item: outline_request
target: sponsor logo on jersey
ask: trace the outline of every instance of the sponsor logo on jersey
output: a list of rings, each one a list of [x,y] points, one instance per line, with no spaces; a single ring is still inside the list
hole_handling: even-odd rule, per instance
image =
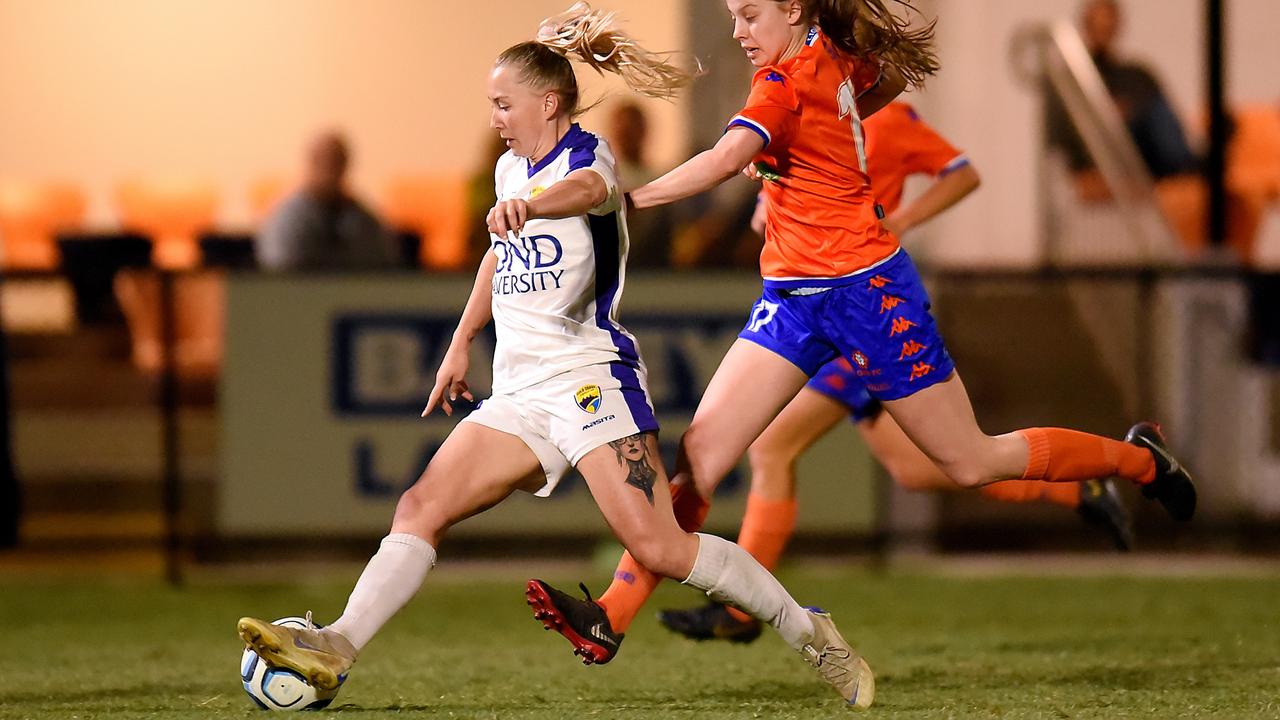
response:
[[[580,387],[575,394],[575,401],[582,410],[593,415],[599,410],[602,403],[602,395],[600,387],[597,385],[591,384]]]
[[[543,186],[536,186],[530,191],[529,198],[531,199],[535,198],[545,191],[547,189]]]
[[[492,295],[509,295],[560,289],[565,270],[555,268],[563,258],[563,246],[557,238],[551,235],[521,236],[514,241],[500,238],[493,238],[492,248],[497,260],[492,286]]]

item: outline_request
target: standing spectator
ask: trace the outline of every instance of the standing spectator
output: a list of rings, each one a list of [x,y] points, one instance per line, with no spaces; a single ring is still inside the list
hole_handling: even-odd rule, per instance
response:
[[[308,153],[306,178],[302,188],[285,199],[266,222],[255,243],[255,253],[260,267],[276,271],[320,271],[385,269],[400,266],[400,254],[394,238],[368,209],[350,194],[345,183],[350,154],[346,140],[337,132],[326,132],[313,141]]]

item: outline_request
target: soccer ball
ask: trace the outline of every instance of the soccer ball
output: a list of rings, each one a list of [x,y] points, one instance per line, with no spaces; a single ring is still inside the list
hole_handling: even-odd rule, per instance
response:
[[[244,689],[250,698],[260,709],[281,711],[316,710],[328,707],[338,693],[338,689],[324,691],[309,685],[302,676],[288,669],[271,667],[252,649],[246,647],[241,658],[240,673]],[[288,617],[274,620],[272,624],[306,628],[306,619],[298,617]],[[339,687],[346,677],[341,675]]]

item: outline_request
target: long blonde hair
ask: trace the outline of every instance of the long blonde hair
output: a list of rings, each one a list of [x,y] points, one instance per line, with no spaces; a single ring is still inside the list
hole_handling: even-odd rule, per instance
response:
[[[691,82],[693,74],[669,61],[673,54],[648,51],[621,29],[615,13],[592,9],[586,1],[578,1],[564,12],[546,19],[541,23],[535,40],[518,43],[498,55],[497,64],[520,68],[524,82],[554,91],[560,95],[562,105],[572,118],[590,109],[581,107],[578,86],[569,56],[602,74],[607,71],[619,75],[630,89],[648,97],[670,99]]]
[[[913,30],[909,21],[893,14],[883,0],[800,0],[811,20],[816,23],[837,49],[851,56],[859,58],[874,58],[897,69],[911,87],[921,87],[927,78],[941,69],[933,45],[935,20]],[[912,12],[919,13],[910,0],[892,0]]]

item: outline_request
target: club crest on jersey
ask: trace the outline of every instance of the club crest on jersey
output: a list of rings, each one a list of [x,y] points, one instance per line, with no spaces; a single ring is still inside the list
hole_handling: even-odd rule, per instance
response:
[[[583,386],[576,391],[575,398],[577,405],[584,411],[591,414],[595,414],[599,409],[602,403],[602,392],[598,385],[591,384]]]
[[[547,189],[543,186],[536,186],[530,191],[529,198],[532,199],[537,197]]]
[[[866,355],[860,351],[855,351],[852,356],[854,361],[860,369],[864,370],[868,369],[869,361]]]

